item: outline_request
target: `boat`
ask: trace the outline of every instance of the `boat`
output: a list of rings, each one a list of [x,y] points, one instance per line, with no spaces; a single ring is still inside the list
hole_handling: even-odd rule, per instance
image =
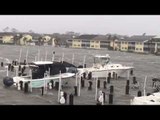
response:
[[[160,105],[160,92],[156,92],[158,93],[153,93],[147,96],[134,97],[132,100],[131,98],[130,105]]]
[[[144,95],[143,96],[139,95],[138,96],[134,96],[133,99],[130,100],[130,104],[133,105],[160,105],[160,92],[158,91],[159,92],[154,92],[148,95],[146,95],[146,90],[145,92],[146,87],[146,83],[147,77],[145,77],[144,86],[143,90],[144,88]],[[158,81],[159,83],[160,79],[159,78],[154,78],[151,80],[155,82]]]
[[[13,78],[9,77],[8,76],[3,79],[3,82],[6,87],[9,87],[13,85],[14,84],[19,84],[21,80],[23,82],[23,86],[26,82],[30,82],[33,89],[34,88],[39,88],[44,86],[44,84],[46,84],[52,81],[58,81],[61,77],[61,79],[65,79],[65,81],[66,83],[66,79],[75,76],[76,70],[76,66],[73,65],[64,61],[63,62],[49,61],[35,61],[30,64],[28,64],[29,70],[28,74],[23,76],[21,75],[19,76],[18,74],[14,77]],[[18,72],[18,69],[16,69],[17,71],[15,72]]]
[[[117,76],[120,76],[128,71],[128,72],[132,70],[133,70],[134,67],[132,66],[128,66],[116,63],[112,63],[110,60],[110,58],[109,54],[105,54],[107,55],[95,55],[93,56],[94,62],[92,67],[86,68],[80,68],[78,69],[79,73],[85,73],[87,74],[92,73],[92,77],[105,78],[109,76],[108,74],[110,73],[111,75],[112,78],[114,73],[117,74]]]

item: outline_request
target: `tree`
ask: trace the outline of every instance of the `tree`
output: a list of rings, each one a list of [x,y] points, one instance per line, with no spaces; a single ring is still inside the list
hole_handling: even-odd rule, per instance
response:
[[[27,37],[24,37],[23,40],[25,45],[26,45],[27,39]]]
[[[61,39],[58,37],[56,37],[54,41],[56,46],[58,45],[59,47],[61,44]]]
[[[43,42],[42,38],[43,39],[41,35],[38,39],[38,44],[41,45],[42,45],[42,40]]]
[[[113,37],[113,50],[115,50],[115,41],[117,38],[117,36],[115,34]]]
[[[13,29],[12,27],[11,32],[16,33],[18,32],[18,30],[14,28]]]
[[[29,30],[29,33],[34,33],[34,31],[33,30]]]
[[[9,31],[9,27],[8,26],[2,30],[5,32],[8,32]]]
[[[17,45],[18,44],[20,44],[20,39],[22,38],[22,34],[16,34],[13,39],[14,39],[14,43]]]

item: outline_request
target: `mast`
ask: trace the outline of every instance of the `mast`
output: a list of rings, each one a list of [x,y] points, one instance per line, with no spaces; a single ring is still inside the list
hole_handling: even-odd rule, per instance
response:
[[[40,61],[40,49],[38,47],[38,61]]]
[[[74,54],[73,52],[72,59],[72,65],[74,62]]]
[[[45,56],[45,61],[47,61],[47,50]]]
[[[20,50],[19,60],[19,64],[20,64],[22,51],[22,47]]]
[[[28,65],[28,59],[27,61],[28,57],[28,49],[27,47],[26,58],[26,62]]]
[[[86,57],[86,56],[85,54],[83,61],[83,68],[84,68]]]
[[[62,64],[64,60],[64,53],[62,53]]]
[[[147,76],[145,76],[144,87],[144,96],[146,96],[146,89],[145,91],[146,86]]]

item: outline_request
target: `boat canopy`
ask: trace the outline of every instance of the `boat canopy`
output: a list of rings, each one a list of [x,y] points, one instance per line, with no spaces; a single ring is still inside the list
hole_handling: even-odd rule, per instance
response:
[[[98,64],[96,63],[104,65],[109,63],[110,59],[110,57],[107,53],[106,55],[95,55],[94,58],[94,64]]]
[[[110,58],[109,54],[105,54],[107,55],[95,55],[94,58]]]
[[[36,61],[31,63],[34,63],[32,64],[39,65],[44,65],[49,64],[53,64],[53,62],[51,61]]]

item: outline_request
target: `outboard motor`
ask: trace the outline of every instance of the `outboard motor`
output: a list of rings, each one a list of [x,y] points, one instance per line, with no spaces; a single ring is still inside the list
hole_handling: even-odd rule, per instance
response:
[[[7,87],[9,87],[13,85],[14,83],[13,78],[8,77],[4,77],[6,78],[3,78],[3,84]]]

